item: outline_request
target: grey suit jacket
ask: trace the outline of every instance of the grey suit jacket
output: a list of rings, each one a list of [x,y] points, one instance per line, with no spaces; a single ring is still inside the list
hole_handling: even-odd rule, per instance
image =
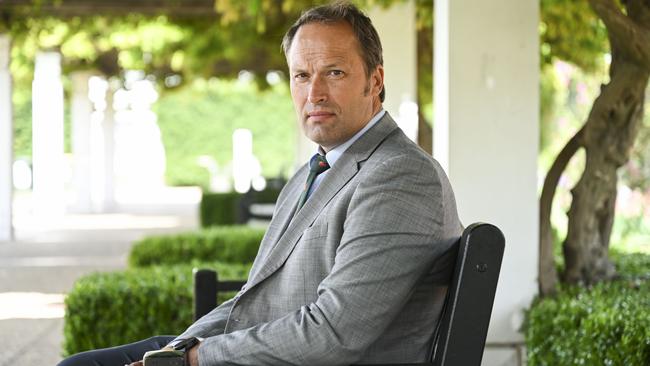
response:
[[[200,365],[342,365],[360,363],[422,362],[427,358],[434,330],[439,318],[454,258],[444,254],[459,237],[462,231],[452,190],[444,172],[432,158],[409,140],[386,112],[384,117],[349,147],[332,168],[302,208],[296,213],[296,205],[308,173],[308,166],[303,166],[290,180],[279,196],[273,218],[263,239],[246,285],[234,298],[221,305],[189,327],[179,338],[194,336],[207,337],[199,348]]]

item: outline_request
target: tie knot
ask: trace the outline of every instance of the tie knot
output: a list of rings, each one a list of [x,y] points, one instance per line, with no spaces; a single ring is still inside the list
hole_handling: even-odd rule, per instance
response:
[[[330,167],[324,155],[318,154],[316,154],[311,158],[310,163],[310,172],[317,174],[319,174],[325,171],[330,168]]]

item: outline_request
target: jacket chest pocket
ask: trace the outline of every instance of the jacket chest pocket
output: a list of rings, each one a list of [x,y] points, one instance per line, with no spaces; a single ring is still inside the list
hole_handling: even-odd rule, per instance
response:
[[[322,224],[313,226],[306,230],[297,244],[292,254],[288,259],[287,263],[288,267],[303,272],[310,272],[316,277],[320,277],[324,274],[329,273],[333,265],[336,248],[334,243],[338,241],[333,239],[329,234],[327,221]]]

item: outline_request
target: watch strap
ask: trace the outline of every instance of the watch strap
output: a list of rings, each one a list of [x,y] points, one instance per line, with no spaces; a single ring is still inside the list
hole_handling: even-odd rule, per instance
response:
[[[189,337],[191,338],[179,339],[178,339],[169,343],[168,346],[178,351],[185,351],[192,348],[193,347],[200,342],[200,339],[196,337]]]

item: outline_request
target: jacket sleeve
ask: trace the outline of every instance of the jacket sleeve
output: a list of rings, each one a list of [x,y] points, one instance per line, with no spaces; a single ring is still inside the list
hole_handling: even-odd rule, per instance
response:
[[[224,333],[225,326],[234,300],[230,299],[217,307],[194,323],[174,340],[194,337],[209,337]]]
[[[431,268],[434,262],[447,248],[437,244],[443,223],[443,191],[440,180],[429,159],[398,156],[383,162],[364,173],[350,201],[344,225],[344,232],[337,250],[334,267],[318,287],[317,300],[271,322],[259,324],[253,327],[207,338],[199,348],[200,366],[226,365],[348,365],[362,358],[366,349],[380,336],[405,305],[419,281]]]

